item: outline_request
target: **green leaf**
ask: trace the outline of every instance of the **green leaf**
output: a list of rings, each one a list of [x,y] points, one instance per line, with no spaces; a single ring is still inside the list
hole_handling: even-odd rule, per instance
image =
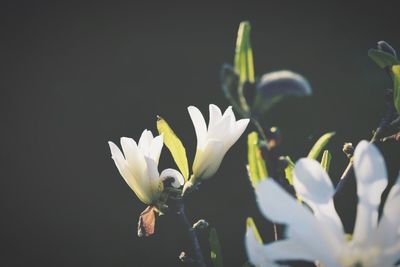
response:
[[[394,98],[394,104],[398,113],[400,114],[400,65],[396,65],[392,67],[393,76],[394,84],[393,92]]]
[[[321,161],[321,165],[324,170],[328,173],[329,171],[331,159],[332,158],[331,154],[328,150],[324,150]]]
[[[240,107],[243,113],[248,113],[250,109],[248,104],[244,95],[244,86],[246,82],[253,83],[255,82],[253,55],[251,46],[250,41],[250,33],[251,27],[249,22],[245,21],[240,23],[237,38],[235,54],[234,63],[234,70],[239,74],[239,78],[238,95]]]
[[[158,116],[157,123],[157,128],[159,133],[163,135],[164,143],[170,151],[173,158],[178,167],[186,181],[188,180],[189,172],[188,162],[185,148],[180,140],[164,119]]]
[[[215,228],[211,228],[210,230],[209,237],[209,241],[211,253],[211,260],[213,264],[214,267],[223,267],[223,261],[221,248],[217,233],[217,232]]]
[[[390,67],[393,65],[397,65],[400,64],[400,62],[392,55],[386,52],[375,49],[370,49],[368,52],[368,56],[381,68]]]
[[[285,159],[286,160],[288,164],[286,168],[285,169],[285,176],[290,185],[292,185],[294,184],[293,179],[293,170],[295,165],[294,163],[289,156],[286,156]]]
[[[252,217],[248,217],[246,221],[246,226],[247,228],[251,228],[252,229],[257,240],[261,244],[263,244],[263,241],[256,226]]]
[[[319,139],[314,145],[310,151],[307,157],[311,159],[317,159],[319,155],[324,148],[330,140],[335,134],[335,132],[329,132],[320,137]]]
[[[259,140],[257,132],[253,132],[248,135],[248,170],[251,182],[254,188],[257,184],[257,183],[267,178],[268,174],[265,162],[263,158],[262,157],[261,151],[259,147]]]
[[[235,56],[234,62],[235,66],[235,70],[239,73],[240,81],[242,83],[246,82],[246,81],[254,83],[255,79],[254,74],[254,70],[253,55],[251,46],[250,41],[250,35],[251,27],[249,22],[245,21],[240,23],[237,38]]]

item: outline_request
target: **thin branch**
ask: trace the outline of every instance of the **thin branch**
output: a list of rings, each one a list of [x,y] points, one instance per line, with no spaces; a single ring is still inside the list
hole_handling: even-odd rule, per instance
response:
[[[179,198],[178,198],[176,199],[175,200],[176,210],[176,214],[183,225],[185,230],[186,231],[191,243],[193,253],[192,257],[194,261],[195,266],[200,267],[207,267],[203,256],[198,238],[195,230],[190,223],[186,215],[185,211],[185,207],[183,199]]]
[[[382,135],[387,129],[391,127],[391,123],[396,119],[398,115],[393,102],[393,92],[390,90],[388,90],[385,96],[387,107],[385,114],[382,118],[379,125],[373,133],[370,143],[374,143],[379,142]],[[335,195],[339,193],[343,190],[344,186],[351,175],[353,167],[353,161],[351,158],[350,161],[342,175],[339,182],[336,187],[335,191]]]

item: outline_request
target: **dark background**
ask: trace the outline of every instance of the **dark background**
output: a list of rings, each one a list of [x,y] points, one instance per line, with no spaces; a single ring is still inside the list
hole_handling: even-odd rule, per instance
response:
[[[199,1],[174,2],[166,1],[141,3],[92,1],[86,3],[29,1],[0,2],[1,33],[0,54],[1,77],[0,104],[1,135],[0,144],[1,169],[0,192],[0,266],[179,266],[177,257],[185,244],[183,236],[173,218],[165,216],[158,220],[157,236],[143,240],[136,236],[137,217],[145,207],[137,198],[119,175],[111,159],[107,141],[119,142],[120,136],[130,136],[137,140],[144,128],[155,130],[156,115],[160,114],[168,120],[187,147],[189,158],[193,159],[195,148],[195,135],[186,107],[193,104],[205,112],[211,102],[225,109],[228,104],[220,90],[219,71],[222,64],[232,62],[237,29],[240,20],[249,20],[252,24],[252,40],[257,75],[280,69],[289,69],[300,73],[309,79],[314,91],[313,97],[287,99],[270,112],[269,122],[281,127],[285,139],[283,150],[295,159],[304,155],[322,133],[333,130],[338,133],[329,147],[333,155],[331,176],[335,184],[347,162],[341,150],[342,142],[368,139],[385,111],[383,89],[391,86],[389,79],[367,56],[367,50],[383,38],[400,50],[399,10],[394,1],[355,2],[263,1],[248,1],[206,4]],[[203,184],[200,190],[188,199],[188,213],[191,220],[206,218],[218,230],[222,244],[226,266],[240,266],[246,259],[243,243],[246,216],[254,216],[266,239],[271,238],[271,229],[258,213],[244,167],[246,155],[245,138],[241,138],[226,156],[217,176]],[[385,150],[392,178],[397,170],[395,164],[398,148],[389,148]],[[351,197],[343,200],[341,214],[350,219],[354,202]],[[168,152],[164,149],[160,169],[174,166]],[[199,235],[207,254],[207,232]]]

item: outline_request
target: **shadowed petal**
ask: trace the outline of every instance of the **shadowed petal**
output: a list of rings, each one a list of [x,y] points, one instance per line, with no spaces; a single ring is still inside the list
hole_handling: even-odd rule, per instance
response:
[[[176,189],[177,188],[181,187],[184,183],[184,179],[181,173],[175,169],[169,168],[162,171],[160,176],[160,180],[163,181],[168,178],[173,178],[172,187],[173,185]]]
[[[256,237],[253,230],[254,229],[248,228],[246,232],[245,241],[245,245],[249,261],[255,266],[266,267],[279,267],[282,265],[276,264],[270,259],[268,254],[264,252],[264,245],[259,242]]]
[[[272,179],[268,179],[259,183],[256,188],[257,201],[261,211],[266,218],[276,222],[285,224],[288,226],[287,237],[291,238],[300,243],[311,252],[310,253],[325,263],[332,263],[337,252],[342,244],[336,239],[332,238],[334,231],[330,228],[320,224],[313,215],[310,210],[298,203],[296,199],[295,199],[285,191]]]
[[[332,238],[342,239],[344,232],[341,221],[335,209],[332,197],[334,193],[334,189],[331,181],[329,177],[318,162],[314,160],[303,158],[296,162],[293,172],[295,192],[314,210],[314,215],[321,224],[329,227],[332,231]]]
[[[372,242],[371,234],[374,229],[376,229],[378,220],[378,207],[380,203],[382,193],[387,184],[387,176],[386,169],[383,157],[375,146],[365,141],[361,141],[357,146],[354,153],[354,168],[357,181],[357,194],[359,198],[357,209],[357,214],[353,236],[353,240],[355,243],[366,244]]]
[[[227,144],[228,148],[230,148],[240,137],[246,129],[250,120],[251,119],[241,119],[237,121],[234,124],[229,141]]]
[[[391,189],[385,203],[382,216],[378,226],[378,235],[380,246],[385,247],[392,246],[396,244],[400,244],[400,182],[400,174],[396,182]]]

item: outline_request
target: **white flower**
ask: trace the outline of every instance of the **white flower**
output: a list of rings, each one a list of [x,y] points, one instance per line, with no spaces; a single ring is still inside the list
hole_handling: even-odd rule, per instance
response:
[[[205,179],[211,177],[218,169],[224,156],[231,146],[235,143],[245,130],[249,122],[249,119],[242,119],[237,121],[231,107],[227,108],[223,115],[222,114],[220,109],[215,105],[211,104],[209,107],[209,121],[208,128],[202,113],[196,107],[192,106],[188,107],[188,110],[195,129],[197,140],[197,148],[192,170],[193,168],[193,176],[195,179],[200,178]]]
[[[183,176],[177,171],[173,169],[165,169],[160,175],[158,171],[158,164],[160,155],[163,145],[163,136],[160,135],[154,138],[151,132],[152,131],[144,130],[139,140],[138,145],[132,138],[122,137],[121,140],[121,144],[123,152],[112,142],[108,142],[111,150],[112,157],[121,175],[137,196],[141,201],[149,205],[155,205],[164,189],[163,182],[166,178],[173,178],[174,180],[172,184],[175,187],[180,187],[184,182]]]
[[[313,262],[318,261],[322,266],[331,267],[385,267],[394,266],[400,258],[400,176],[391,190],[384,206],[382,217],[378,222],[378,208],[380,203],[381,195],[387,184],[387,176],[385,164],[382,156],[376,147],[363,140],[357,146],[354,153],[354,167],[357,183],[358,206],[355,226],[351,241],[347,240],[339,217],[335,210],[333,200],[334,190],[331,181],[318,162],[308,159],[300,159],[296,164],[294,170],[294,185],[297,193],[311,210],[302,205],[282,189],[270,178],[257,185],[256,192],[259,206],[264,216],[275,222],[287,225],[287,239],[266,245],[259,244],[253,240],[252,233],[248,230],[246,237],[246,244],[250,261],[257,266],[271,266],[268,262],[290,260],[304,260]],[[252,250],[265,256],[254,256]]]

